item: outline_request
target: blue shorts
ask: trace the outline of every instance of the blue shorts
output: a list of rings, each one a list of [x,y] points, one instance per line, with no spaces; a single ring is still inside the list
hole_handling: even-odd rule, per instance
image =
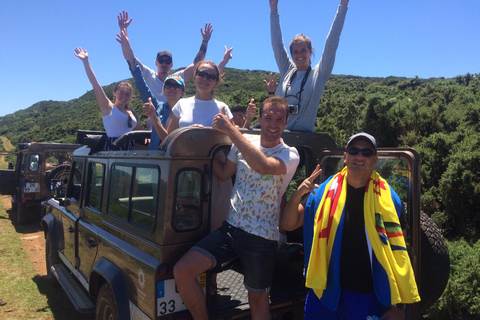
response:
[[[341,320],[354,320],[358,319],[365,320],[368,316],[375,315],[380,318],[387,310],[387,307],[380,304],[380,303],[374,294],[365,294],[346,291],[342,291],[337,309],[335,310],[331,310],[323,304],[312,290],[310,290],[307,295],[305,306],[305,315],[304,319]]]
[[[222,226],[197,243],[192,249],[205,255],[211,259],[214,267],[219,264],[225,263],[238,257],[242,265],[244,277],[244,285],[248,291],[256,293],[264,293],[270,290],[277,248],[277,241],[269,240],[262,237],[251,234],[224,221]]]

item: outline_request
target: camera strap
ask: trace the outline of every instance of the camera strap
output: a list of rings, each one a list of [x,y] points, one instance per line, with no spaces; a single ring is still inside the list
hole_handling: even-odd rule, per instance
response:
[[[302,80],[300,90],[295,96],[298,100],[298,105],[300,109],[301,96],[304,89],[305,84],[308,78],[309,74],[311,70],[311,66],[309,66]],[[284,98],[287,98],[288,94],[288,91],[291,86],[291,84],[294,80],[296,76],[297,72],[297,70],[295,70],[293,74],[290,78],[288,82],[286,87],[285,94]],[[297,96],[298,94],[298,98]]]

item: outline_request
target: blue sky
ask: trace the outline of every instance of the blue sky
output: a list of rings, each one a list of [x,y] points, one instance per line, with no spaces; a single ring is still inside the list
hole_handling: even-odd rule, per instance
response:
[[[118,31],[117,16],[119,11],[126,10],[133,19],[129,34],[135,55],[145,64],[154,67],[156,51],[166,48],[173,53],[174,69],[191,63],[201,43],[200,29],[207,22],[211,22],[214,30],[206,58],[219,62],[223,55],[223,46],[234,47],[233,58],[227,67],[242,69],[277,71],[270,43],[268,0],[235,0],[133,1],[91,0],[79,1],[7,0],[1,2],[0,37],[0,87],[3,93],[0,102],[0,116],[9,114],[43,100],[67,101],[79,97],[91,89],[81,62],[73,53],[75,47],[80,46],[89,51],[90,61],[100,83],[106,85],[131,76],[123,58],[120,46],[114,39]],[[382,0],[351,0],[340,42],[333,74],[382,77],[397,76],[428,78],[433,77],[454,77],[460,74],[479,73],[478,60],[480,56],[480,32],[477,26],[480,15],[480,0]],[[279,10],[285,43],[289,43],[294,35],[301,32],[311,37],[317,54],[314,64],[320,58],[325,40],[340,0],[279,0]]]

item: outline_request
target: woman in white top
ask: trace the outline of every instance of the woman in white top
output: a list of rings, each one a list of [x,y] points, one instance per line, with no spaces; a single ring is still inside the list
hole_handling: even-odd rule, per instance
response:
[[[98,81],[89,62],[87,51],[77,47],[74,53],[83,63],[88,78],[93,87],[94,93],[101,112],[105,129],[107,135],[107,139],[105,145],[105,150],[111,150],[113,141],[120,136],[135,129],[144,129],[138,122],[136,115],[129,109],[128,104],[131,98],[132,92],[132,87],[128,82],[124,81],[118,82],[115,87],[113,92],[115,99],[115,103],[112,103],[105,93]],[[119,148],[126,150],[134,149],[134,141],[129,141]]]
[[[163,141],[167,134],[178,128],[189,126],[196,126],[198,127],[211,126],[214,116],[220,113],[224,107],[227,115],[231,120],[232,115],[228,106],[224,103],[213,98],[214,91],[220,80],[220,72],[216,64],[211,61],[200,61],[195,65],[194,74],[194,81],[196,88],[196,94],[192,97],[180,99],[172,109],[170,116],[171,120],[167,129],[161,126],[161,132],[157,132]],[[151,101],[144,105],[144,112],[151,109]]]
[[[281,76],[280,82],[276,91],[275,95],[286,98],[289,105],[289,116],[287,130],[304,131],[313,131],[316,119],[321,96],[332,71],[336,53],[347,10],[349,0],[341,0],[334,20],[326,40],[325,46],[319,63],[315,66],[311,66],[311,57],[313,50],[310,38],[301,34],[295,36],[290,43],[289,50],[290,48],[291,61],[283,42],[278,11],[278,0],[269,0],[271,11],[270,15],[271,31],[271,41],[275,57]]]

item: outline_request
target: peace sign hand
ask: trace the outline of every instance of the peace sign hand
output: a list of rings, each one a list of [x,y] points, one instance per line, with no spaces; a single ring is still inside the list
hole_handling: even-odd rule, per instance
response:
[[[297,192],[301,194],[301,195],[305,194],[309,192],[315,195],[314,189],[318,188],[318,184],[314,183],[315,179],[319,176],[322,171],[322,169],[320,169],[320,165],[317,165],[315,169],[310,176],[303,181],[297,189]]]

